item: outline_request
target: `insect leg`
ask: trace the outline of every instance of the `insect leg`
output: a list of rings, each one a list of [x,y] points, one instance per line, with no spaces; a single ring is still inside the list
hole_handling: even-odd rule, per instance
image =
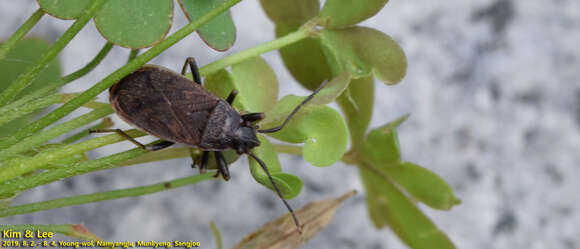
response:
[[[239,92],[235,89],[233,89],[230,93],[226,100],[230,105],[232,105],[235,98],[238,93]]]
[[[202,155],[202,159],[200,167],[200,174],[204,174],[206,172],[209,158],[209,151],[204,151]]]
[[[147,145],[146,148],[149,151],[154,151],[163,149],[173,145],[174,144],[175,144],[174,142],[166,141],[162,141],[160,142],[155,144]]]
[[[183,75],[185,75],[188,64],[191,70],[194,81],[195,82],[201,85],[202,84],[199,72],[195,59],[192,57],[188,57],[185,62],[181,73]]]
[[[230,178],[229,170],[227,166],[227,163],[222,153],[223,152],[216,151],[214,152],[216,160],[216,161],[218,165],[218,173],[215,174],[216,178],[221,172],[221,174],[226,181],[228,181]]]
[[[247,113],[249,114],[245,114],[241,115],[242,120],[243,120],[247,122],[253,122],[263,120],[265,116],[264,113]]]
[[[138,141],[131,137],[123,131],[120,129],[99,129],[97,130],[89,130],[89,133],[116,133],[131,142],[145,150],[149,150],[146,146],[138,142]]]

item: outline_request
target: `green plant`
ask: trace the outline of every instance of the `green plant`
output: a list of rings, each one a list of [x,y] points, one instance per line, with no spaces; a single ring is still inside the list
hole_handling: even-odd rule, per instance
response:
[[[223,99],[235,87],[239,92],[233,107],[243,112],[266,112],[266,119],[259,123],[262,128],[277,126],[304,97],[290,95],[278,100],[278,85],[274,71],[259,55],[278,49],[286,66],[297,81],[308,89],[315,89],[325,80],[329,81],[323,90],[299,112],[285,128],[270,136],[295,145],[272,144],[266,137],[259,136],[262,145],[253,151],[265,161],[285,198],[293,198],[301,192],[302,182],[299,177],[282,172],[277,153],[300,154],[312,165],[329,166],[341,160],[358,168],[367,193],[367,203],[372,221],[378,228],[389,225],[399,237],[412,248],[454,248],[451,242],[416,206],[412,200],[421,202],[433,208],[446,210],[459,203],[452,190],[440,177],[424,168],[401,160],[396,129],[406,116],[384,126],[368,131],[373,105],[375,78],[387,84],[397,84],[406,74],[406,60],[404,52],[390,37],[377,30],[355,25],[376,14],[388,1],[382,0],[350,1],[346,0],[327,0],[321,10],[319,0],[282,1],[260,0],[265,12],[276,25],[276,39],[220,59],[200,68],[200,74],[205,77],[205,87]],[[79,174],[153,161],[189,156],[189,149],[173,148],[149,153],[137,148],[89,161],[84,152],[124,140],[116,134],[76,142],[88,133],[70,134],[74,130],[112,114],[110,105],[92,101],[94,97],[174,44],[197,30],[209,46],[221,51],[229,48],[235,40],[235,27],[227,10],[242,0],[214,0],[199,4],[191,0],[178,0],[190,23],[165,38],[171,24],[173,0],[69,0],[65,1],[39,0],[40,8],[0,48],[0,60],[13,57],[20,40],[46,12],[55,17],[75,20],[68,30],[40,56],[34,64],[6,83],[0,95],[0,124],[3,131],[9,125],[20,128],[0,139],[0,195],[5,201],[0,213],[1,217],[91,202],[148,194],[212,179],[208,173],[141,187],[77,196],[10,207],[9,200],[26,190]],[[92,61],[75,73],[60,78],[39,76],[69,42],[93,18],[98,29],[109,42]],[[113,44],[131,48],[132,52],[127,63],[82,93],[64,94],[53,92],[58,88],[83,76],[95,68],[111,49]],[[91,112],[55,126],[47,127],[82,106],[92,108]],[[271,189],[271,184],[259,166],[251,160],[250,169],[256,181]],[[64,104],[35,121],[27,120],[31,113],[57,103]],[[336,100],[345,116],[325,105]],[[58,144],[46,144],[53,139],[68,136]],[[235,152],[225,156],[229,162],[237,160]],[[135,137],[146,135],[131,129],[128,134]],[[35,79],[39,79],[45,85],[36,87]],[[138,49],[153,46],[141,54]],[[104,120],[98,126],[110,125]],[[347,150],[349,136],[352,146]],[[215,162],[210,161],[210,168],[215,167]]]

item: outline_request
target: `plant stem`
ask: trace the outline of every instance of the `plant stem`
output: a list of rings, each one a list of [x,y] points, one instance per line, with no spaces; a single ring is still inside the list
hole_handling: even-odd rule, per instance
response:
[[[177,188],[207,180],[214,179],[211,172],[206,174],[197,175],[181,178],[166,182],[138,187],[83,195],[63,198],[40,202],[10,207],[0,210],[0,217],[10,216],[14,215],[30,213],[58,208],[108,200],[130,197],[134,197],[153,193],[160,192],[165,190]]]
[[[20,159],[15,159],[5,162],[0,169],[0,182],[1,182],[21,176],[21,175],[35,170],[50,162],[72,156],[73,155],[83,153],[90,150],[110,144],[125,140],[125,138],[116,134],[100,137],[99,137],[79,143],[63,147],[59,149],[42,152],[30,158]],[[145,135],[144,133],[134,130],[125,131],[129,136],[136,137]],[[76,165],[74,169],[68,168],[63,168],[71,173],[78,168]],[[24,181],[32,177],[27,178],[19,181],[19,185],[24,185]],[[4,186],[0,186],[0,190],[4,188]],[[140,152],[144,150],[139,148]]]
[[[4,106],[6,104],[25,88],[29,85],[31,81],[35,79],[39,74],[60,52],[74,37],[97,12],[105,1],[106,0],[93,0],[91,4],[82,16],[75,21],[69,28],[51,47],[48,51],[44,53],[35,65],[29,68],[27,72],[22,74],[0,94],[0,106]]]
[[[129,55],[127,63],[131,61],[137,57],[140,51],[139,49],[132,49]]]
[[[218,60],[200,68],[200,75],[206,75],[214,73],[226,67],[237,63],[252,57],[254,57],[266,52],[281,48],[299,41],[306,38],[310,36],[310,30],[306,28],[301,28],[294,32],[288,34],[275,40],[264,43],[257,46],[234,54],[219,60]]]
[[[43,12],[40,8],[30,16],[13,34],[13,35],[0,46],[0,60],[2,60],[15,45],[29,32],[31,28],[35,26],[44,14],[44,10]]]
[[[41,130],[56,121],[65,116],[92,99],[127,75],[138,69],[147,62],[155,57],[194,31],[199,27],[225,11],[242,0],[228,0],[223,3],[201,17],[185,26],[167,38],[137,57],[129,63],[112,73],[89,89],[78,96],[47,115],[21,129],[14,134],[12,139],[0,143],[0,149],[6,146],[6,143],[8,143],[20,140],[32,134]]]
[[[87,240],[101,240],[100,238],[91,233],[85,228],[79,224],[54,224],[56,225],[48,224],[21,224],[17,225],[0,225],[0,230],[8,230],[23,231],[28,230],[33,231],[48,232],[52,232],[62,234],[71,237]]]
[[[18,153],[26,152],[36,146],[38,146],[55,138],[69,131],[80,127],[111,114],[114,111],[107,105],[105,106],[94,110],[86,114],[76,118],[53,127],[45,131],[26,138],[8,148],[0,151],[0,162]],[[0,175],[1,176],[3,172]]]
[[[280,153],[298,155],[302,155],[303,147],[301,146],[292,145],[278,144],[273,144],[275,148],[276,152]]]
[[[60,94],[53,94],[34,101],[29,101],[21,104],[23,105],[14,106],[11,104],[0,108],[0,125],[7,123],[17,118],[24,116],[33,112],[39,109],[47,107],[54,104],[58,103],[61,98]]]

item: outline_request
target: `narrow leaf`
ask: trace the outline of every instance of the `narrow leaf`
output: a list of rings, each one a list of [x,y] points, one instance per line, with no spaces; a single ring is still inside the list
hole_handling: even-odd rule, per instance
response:
[[[411,248],[416,249],[430,249],[434,248],[441,249],[451,249],[456,248],[445,234],[437,228],[433,222],[427,217],[385,176],[369,170],[372,166],[368,165],[360,168],[360,172],[366,192],[367,204],[371,219],[376,227],[380,228],[388,225],[397,236]]]
[[[261,228],[247,236],[235,245],[232,249],[290,249],[299,248],[310,240],[330,223],[338,206],[346,199],[357,193],[355,191],[351,191],[338,198],[314,202],[310,203],[301,209],[295,212],[302,225],[302,234],[299,234],[293,221],[289,214],[282,216],[275,220],[265,224]]]
[[[441,177],[429,170],[413,163],[405,162],[395,165],[379,167],[398,184],[404,188],[412,196],[416,199],[432,208],[442,210],[449,210],[455,205],[461,204],[461,200],[455,196],[452,189]]]
[[[217,51],[224,51],[228,49],[233,45],[236,38],[236,31],[235,26],[229,11],[226,11],[219,15],[204,25],[200,27],[197,31],[206,44]],[[226,0],[205,0],[201,1],[197,0],[178,0],[181,8],[190,22],[196,20],[225,1]]]
[[[367,136],[363,146],[361,152],[365,159],[374,163],[386,164],[399,162],[401,159],[400,147],[396,128],[410,116],[407,114],[396,120],[380,127],[372,130]]]

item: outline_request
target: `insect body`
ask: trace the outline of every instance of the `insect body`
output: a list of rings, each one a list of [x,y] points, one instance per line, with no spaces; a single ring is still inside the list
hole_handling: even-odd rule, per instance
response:
[[[264,162],[252,153],[251,148],[261,145],[255,133],[269,133],[278,131],[283,128],[293,115],[322,88],[322,86],[314,92],[298,106],[292,112],[280,126],[270,129],[260,130],[253,123],[264,118],[264,113],[250,113],[241,115],[231,106],[238,91],[233,90],[224,101],[202,87],[198,69],[193,58],[188,58],[180,75],[162,67],[147,65],[127,76],[110,88],[110,101],[115,112],[125,121],[163,140],[159,143],[146,146],[138,142],[119,129],[107,130],[94,130],[90,132],[116,132],[142,148],[148,150],[159,150],[178,143],[201,149],[203,153],[200,168],[201,173],[206,171],[210,152],[214,153],[218,167],[216,177],[221,174],[225,180],[229,180],[230,174],[222,150],[234,150],[239,154],[247,154],[259,163],[267,174],[274,188],[291,213],[298,228],[300,229],[299,223],[291,208],[283,198]],[[195,83],[184,76],[188,64],[191,69]]]

